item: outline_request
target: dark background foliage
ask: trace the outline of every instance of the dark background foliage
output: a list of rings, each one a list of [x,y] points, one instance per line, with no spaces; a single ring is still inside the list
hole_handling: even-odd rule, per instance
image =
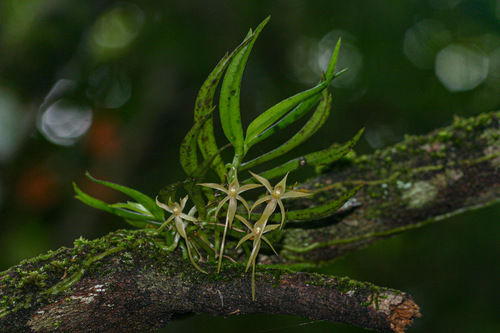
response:
[[[183,137],[192,124],[192,111],[198,87],[221,57],[241,41],[250,27],[254,27],[268,15],[273,16],[254,47],[243,81],[242,107],[247,123],[267,107],[315,84],[339,36],[343,41],[338,68],[349,67],[348,73],[333,84],[334,109],[324,129],[307,146],[308,150],[324,148],[329,142],[346,140],[364,125],[367,131],[356,148],[360,154],[400,141],[406,134],[420,134],[451,123],[453,115],[468,117],[500,107],[500,2],[452,0],[362,1],[351,0],[333,1],[116,1],[2,0],[0,10],[0,269],[6,269],[20,260],[63,245],[70,246],[77,237],[94,238],[126,225],[118,218],[94,210],[73,199],[71,181],[75,181],[86,191],[110,202],[124,198],[83,178],[86,169],[97,177],[133,187],[153,196],[165,185],[183,178],[176,151]],[[387,240],[350,255],[318,271],[350,277],[408,291],[422,307],[423,318],[417,320],[409,332],[500,332],[498,316],[498,291],[499,225],[500,209],[496,206],[456,216],[440,223]],[[230,332],[316,331],[359,332],[363,330],[325,321],[300,326],[306,319],[267,315],[220,318],[193,316],[170,325],[164,332],[188,332],[202,327],[207,331]],[[265,151],[274,144],[263,142],[255,151]]]

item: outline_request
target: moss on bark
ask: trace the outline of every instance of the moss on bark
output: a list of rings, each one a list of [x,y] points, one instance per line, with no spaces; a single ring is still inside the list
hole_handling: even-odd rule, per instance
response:
[[[339,212],[325,220],[288,224],[284,237],[278,248],[280,256],[261,256],[256,276],[257,301],[252,301],[250,280],[243,262],[225,263],[221,274],[216,274],[216,262],[199,263],[209,274],[198,272],[183,256],[182,251],[165,252],[163,240],[152,232],[120,230],[96,240],[77,239],[73,248],[62,248],[23,262],[0,274],[0,331],[19,332],[33,331],[48,332],[56,329],[75,332],[88,330],[108,332],[149,331],[161,327],[185,313],[202,312],[218,315],[265,312],[300,315],[316,319],[332,320],[384,331],[401,332],[419,315],[419,309],[410,296],[402,292],[344,278],[306,273],[295,273],[289,270],[329,262],[351,250],[365,246],[379,239],[425,225],[459,212],[498,202],[500,197],[500,112],[495,112],[468,119],[456,118],[452,125],[423,136],[408,136],[404,142],[367,156],[353,157],[331,166],[330,170],[304,184],[315,192],[313,197],[294,201],[295,208],[307,207],[338,196],[346,189],[364,182],[364,188]],[[243,257],[243,252],[229,252],[236,259]]]

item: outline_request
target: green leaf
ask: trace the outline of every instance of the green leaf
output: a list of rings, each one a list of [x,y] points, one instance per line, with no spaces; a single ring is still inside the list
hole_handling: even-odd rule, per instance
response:
[[[185,172],[189,176],[195,172],[198,168],[197,144],[198,136],[202,127],[205,123],[212,116],[213,108],[211,110],[195,123],[184,138],[181,144],[180,149],[180,162]]]
[[[220,79],[229,62],[230,58],[229,54],[227,53],[219,62],[206,79],[199,90],[195,104],[194,115],[194,119],[195,123],[199,122],[212,110],[213,106],[213,101],[216,89],[218,85]],[[242,43],[242,45],[246,45],[246,43]]]
[[[333,53],[326,72],[326,77],[329,77],[334,76],[335,71],[336,64],[338,57],[339,52],[341,43],[341,38],[339,38]],[[341,73],[343,73],[345,71],[344,69]],[[335,76],[338,76],[340,73],[339,73]]]
[[[339,209],[351,198],[365,185],[363,184],[359,184],[350,190],[346,192],[336,199],[328,201],[321,205],[301,210],[291,211],[287,212],[287,221],[304,221],[321,219],[333,214],[333,213]]]
[[[302,156],[291,160],[281,165],[261,173],[260,175],[267,179],[271,179],[283,176],[288,172],[294,171],[302,167],[324,165],[330,164],[344,156],[351,151],[352,147],[356,144],[365,129],[363,127],[352,139],[343,145],[333,144],[329,148]]]
[[[129,201],[126,203],[118,203],[110,205],[110,207],[117,208],[121,208],[139,213],[139,214],[143,214],[154,218],[154,217],[145,207],[138,203]]]
[[[198,137],[198,145],[202,154],[205,159],[209,156],[218,151],[218,147],[215,139],[213,125],[213,116],[207,120],[202,128]],[[220,155],[218,155],[214,160],[212,167],[222,181],[224,180],[225,170],[225,164]]]
[[[202,194],[203,193],[203,189],[195,184],[204,180],[205,176],[213,162],[216,157],[220,155],[221,152],[230,145],[226,145],[214,154],[210,156],[189,175],[188,179],[182,183],[184,187],[197,209],[199,217],[204,220],[206,216],[206,204]]]
[[[204,160],[188,177],[185,181],[173,183],[164,187],[159,193],[158,197],[161,202],[177,201],[176,194],[180,188],[184,188],[197,208],[198,213],[201,219],[204,219],[206,212],[205,202],[202,195],[202,191],[195,184],[202,181],[216,157],[225,149],[230,145],[226,145],[216,152],[216,154],[211,155],[208,159]]]
[[[161,202],[169,202],[169,199],[174,202],[176,202],[177,201],[176,196],[177,190],[184,187],[184,182],[175,182],[177,183],[170,184],[166,186],[160,190],[158,196],[158,200]]]
[[[193,202],[195,205],[197,209],[198,215],[200,219],[205,220],[206,214],[206,203],[202,195],[203,192],[201,191],[200,187],[195,185],[194,180],[193,182],[189,182],[184,185],[185,190],[186,190],[189,195],[189,197]]]
[[[287,211],[286,216],[287,222],[309,221],[321,219],[329,216],[339,209],[362,188],[365,184],[360,184],[346,192],[336,199],[330,200],[321,205],[305,209],[292,211]],[[269,219],[269,221],[277,222],[281,221],[281,213],[277,213],[272,215]],[[253,220],[257,220],[260,218],[261,214],[252,213],[249,217]]]
[[[134,226],[141,228],[145,227],[149,224],[157,224],[151,220],[151,215],[145,215],[141,213],[136,213],[132,211],[111,205],[90,196],[79,189],[77,185],[73,183],[74,190],[76,194],[75,198],[92,207],[105,211],[123,218],[129,223]],[[163,215],[161,219],[156,218],[156,222],[163,221]]]
[[[222,127],[225,135],[235,150],[235,158],[233,162],[237,168],[244,155],[244,135],[241,121],[240,106],[240,96],[241,80],[249,54],[259,34],[271,17],[268,17],[257,27],[254,33],[250,31],[246,39],[252,38],[246,45],[235,53],[231,62],[228,67],[222,83],[219,104],[219,108]]]
[[[247,130],[244,142],[244,152],[245,154],[253,145],[259,141],[258,137],[277,121],[300,103],[318,94],[328,86],[334,78],[339,75],[334,74],[336,62],[337,61],[340,45],[340,40],[339,40],[333,53],[328,67],[325,80],[321,82],[315,87],[297,94],[282,101],[267,110],[251,122]]]
[[[277,148],[248,162],[241,165],[240,170],[246,170],[257,165],[267,162],[288,152],[301,144],[313,135],[317,130],[323,126],[330,113],[332,97],[327,90],[323,90],[322,96],[315,96],[300,104],[297,108],[299,108],[309,102],[314,102],[314,105],[320,97],[321,100],[312,116],[304,126],[291,138],[286,142]],[[275,127],[273,126],[257,138],[259,138],[263,136]],[[295,113],[295,111],[291,111],[284,119]]]
[[[227,53],[207,78],[200,89],[195,105],[194,118],[195,122],[199,122],[213,107],[213,98],[219,81],[228,63],[229,56]],[[215,138],[213,124],[213,115],[205,123],[202,127],[198,137],[198,145],[204,158],[213,154],[218,151],[217,144]],[[213,167],[220,178],[223,179],[225,171],[224,163],[220,156],[214,160]]]
[[[156,205],[156,203],[153,199],[146,195],[136,190],[127,187],[122,185],[115,184],[110,182],[100,180],[93,178],[87,171],[86,176],[94,182],[112,188],[129,196],[134,199],[152,214],[157,220],[163,220],[164,216],[164,213],[162,209]]]
[[[256,144],[261,141],[267,138],[280,130],[290,125],[298,120],[303,116],[321,99],[321,95],[315,95],[310,98],[302,102],[298,105],[291,111],[265,130],[257,136],[250,142],[247,145],[248,149]],[[327,91],[325,89],[323,92]]]
[[[243,41],[231,54],[227,54],[223,57],[204,82],[200,89],[196,100],[194,112],[194,118],[195,122],[201,121],[213,108],[213,103],[215,92],[221,77],[235,53],[248,44],[249,41],[253,39],[253,35]],[[210,156],[218,152],[218,147],[215,140],[213,124],[213,117],[209,117],[201,129],[198,139],[198,145],[203,156],[206,160]],[[225,169],[224,163],[219,154],[213,162],[212,166],[222,181],[224,181]]]
[[[250,124],[247,131],[244,143],[245,148],[244,150],[245,154],[258,140],[258,137],[279,119],[300,103],[318,94],[327,87],[330,81],[325,81],[315,87],[288,98],[275,105],[260,115],[254,120]]]
[[[157,227],[161,226],[162,222],[163,221],[155,221],[149,220],[145,221],[139,220],[133,220],[124,218],[125,222],[126,222],[134,227],[138,228],[143,229],[150,227],[152,226],[150,225],[157,225]]]
[[[115,214],[114,213],[114,209],[109,206],[110,205],[102,201],[92,197],[88,195],[79,189],[77,185],[73,181],[73,187],[76,194],[75,197],[76,198],[86,204],[92,207]]]

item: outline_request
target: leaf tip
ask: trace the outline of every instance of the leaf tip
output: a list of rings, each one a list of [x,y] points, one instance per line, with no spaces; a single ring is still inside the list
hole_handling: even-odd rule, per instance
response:
[[[95,182],[96,181],[98,180],[92,176],[89,171],[86,171],[85,174],[86,177]]]

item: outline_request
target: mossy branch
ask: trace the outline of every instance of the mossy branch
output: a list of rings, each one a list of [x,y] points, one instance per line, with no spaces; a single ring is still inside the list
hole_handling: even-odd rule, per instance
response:
[[[95,241],[77,240],[74,248],[64,248],[23,262],[0,274],[0,331],[17,332],[49,332],[57,328],[62,331],[81,332],[91,327],[95,332],[125,332],[150,331],[163,326],[180,315],[191,312],[224,315],[262,312],[299,315],[311,318],[337,321],[383,331],[402,332],[419,314],[418,307],[406,293],[346,279],[308,273],[297,273],[279,268],[283,263],[295,268],[328,262],[345,253],[383,238],[439,220],[452,214],[498,202],[500,197],[500,112],[494,112],[466,120],[457,118],[451,126],[423,136],[406,138],[404,142],[368,156],[363,156],[337,163],[332,170],[305,184],[316,192],[312,198],[294,201],[296,209],[336,197],[346,189],[361,183],[367,184],[343,211],[326,220],[303,223],[289,223],[279,249],[280,256],[262,257],[260,263],[275,264],[257,269],[257,300],[252,302],[250,279],[242,263],[226,264],[221,274],[216,274],[216,263],[199,263],[211,274],[201,274],[183,257],[181,251],[165,252],[162,239],[144,231],[118,231]]]
[[[357,157],[334,165],[331,170],[308,182],[305,187],[313,190],[315,195],[307,199],[297,200],[291,209],[299,209],[340,196],[347,189],[361,183],[366,184],[347,205],[333,216],[321,221],[302,223],[289,223],[287,231],[280,245],[279,256],[269,257],[264,263],[285,264],[297,269],[329,262],[351,250],[366,246],[380,239],[436,222],[455,214],[500,202],[500,112],[496,111],[468,119],[456,117],[451,125],[422,136],[407,136],[403,142],[366,156]]]
[[[78,240],[73,249],[62,248],[54,252],[21,263],[1,275],[0,282],[3,303],[0,313],[0,332],[48,332],[56,329],[65,332],[86,332],[91,327],[93,332],[146,332],[162,327],[185,313],[207,313],[220,316],[250,313],[273,313],[299,315],[311,318],[337,321],[379,330],[401,332],[418,314],[418,308],[409,295],[398,291],[352,280],[310,273],[295,273],[289,270],[271,267],[259,267],[256,277],[258,285],[257,302],[251,299],[250,273],[244,273],[244,265],[239,263],[227,265],[220,275],[216,273],[216,263],[200,263],[211,274],[202,274],[183,258],[181,251],[165,252],[162,246],[162,240],[144,231],[118,231],[95,241]]]

